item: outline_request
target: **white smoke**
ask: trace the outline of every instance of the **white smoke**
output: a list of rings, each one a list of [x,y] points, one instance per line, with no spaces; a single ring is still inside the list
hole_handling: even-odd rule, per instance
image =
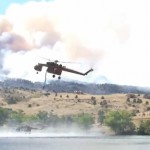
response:
[[[3,16],[0,16],[0,50],[2,61],[1,70],[7,70],[7,77],[19,77],[37,80],[43,77],[42,74],[39,78],[35,76],[33,69],[34,65],[42,60],[38,58],[39,55],[46,58],[67,61],[85,61],[85,66],[68,66],[84,72],[90,67],[89,63],[94,64],[95,72],[86,77],[79,77],[79,80],[92,81],[96,80],[97,83],[99,76],[105,76],[109,78],[111,82],[115,83],[136,85],[149,86],[149,80],[150,72],[146,67],[150,62],[148,57],[150,53],[149,48],[150,50],[149,38],[150,32],[149,28],[150,24],[149,17],[150,12],[149,8],[150,4],[149,0],[122,0],[124,1],[116,0],[113,1],[109,0],[61,0],[57,0],[53,1],[43,1],[39,2],[33,1],[22,4],[13,4],[8,8]],[[64,73],[64,78],[77,78],[76,75]],[[2,55],[2,50],[6,53]]]

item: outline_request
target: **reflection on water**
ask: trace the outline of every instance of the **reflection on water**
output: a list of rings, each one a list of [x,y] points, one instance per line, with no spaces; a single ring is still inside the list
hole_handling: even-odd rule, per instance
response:
[[[1,137],[0,140],[0,150],[101,150],[99,149],[104,150],[150,150],[150,137],[146,136],[108,136],[102,137],[104,136],[82,137],[77,136],[75,137],[67,136],[65,137],[59,137],[35,138],[31,137],[21,138],[7,138]]]

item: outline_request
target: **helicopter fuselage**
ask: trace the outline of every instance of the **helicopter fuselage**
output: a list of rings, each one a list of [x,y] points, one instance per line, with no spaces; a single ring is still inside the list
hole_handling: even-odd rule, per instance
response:
[[[44,66],[47,67],[47,72],[50,73],[57,75],[61,75],[63,68],[65,68],[65,66],[63,66],[60,64],[59,64],[52,62],[48,62],[45,64],[40,64],[40,63],[35,66],[34,67],[35,70],[38,71],[42,71],[42,67]]]
[[[47,72],[50,73],[58,75],[61,75],[62,71],[62,67],[64,66],[60,65],[59,65],[55,63],[51,62],[47,62]]]
[[[45,80],[43,88],[44,88],[44,87],[46,83],[46,76],[47,72],[53,74],[52,77],[55,78],[55,75],[58,75],[58,79],[62,79],[61,78],[62,71],[68,72],[76,74],[85,76],[86,75],[90,72],[94,70],[92,68],[84,73],[68,68],[65,66],[60,65],[62,64],[57,64],[58,61],[54,61],[56,62],[48,62],[44,64],[38,63],[38,64],[34,66],[34,68],[37,72],[38,73],[40,71],[42,71],[42,67],[47,67],[47,69],[45,73]]]
[[[59,75],[59,80],[60,78],[61,73],[62,75],[62,71],[64,71],[76,74],[85,76],[86,75],[90,72],[94,70],[92,69],[91,69],[84,73],[71,69],[65,67],[67,66],[62,66],[61,64],[57,64],[57,62],[48,62],[45,64],[38,63],[38,64],[34,66],[34,68],[38,73],[38,71],[42,71],[42,67],[47,67],[46,73],[47,72],[53,74],[53,77],[55,77],[55,75]]]

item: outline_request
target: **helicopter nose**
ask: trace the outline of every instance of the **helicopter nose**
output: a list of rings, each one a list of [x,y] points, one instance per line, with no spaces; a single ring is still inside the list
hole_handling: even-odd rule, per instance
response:
[[[41,65],[38,65],[34,66],[34,69],[37,71],[41,71],[42,70],[42,66]]]

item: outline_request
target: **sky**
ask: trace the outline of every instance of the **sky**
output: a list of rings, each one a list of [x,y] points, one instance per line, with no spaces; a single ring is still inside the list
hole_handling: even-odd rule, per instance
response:
[[[44,63],[46,62],[45,58],[53,60],[80,62],[80,64],[63,64],[67,67],[83,72],[85,72],[92,67],[95,70],[86,76],[81,76],[74,74],[63,72],[62,75],[62,79],[67,80],[75,80],[93,83],[111,83],[115,84],[139,86],[150,87],[150,71],[149,67],[150,61],[149,57],[150,53],[150,0],[68,0],[11,0],[0,1],[0,79],[2,80],[6,78],[18,78],[27,79],[33,81],[44,81],[44,76],[46,68],[43,68],[43,71],[37,75],[33,67],[38,63]],[[47,75],[48,80],[57,80],[52,78],[52,73]]]

